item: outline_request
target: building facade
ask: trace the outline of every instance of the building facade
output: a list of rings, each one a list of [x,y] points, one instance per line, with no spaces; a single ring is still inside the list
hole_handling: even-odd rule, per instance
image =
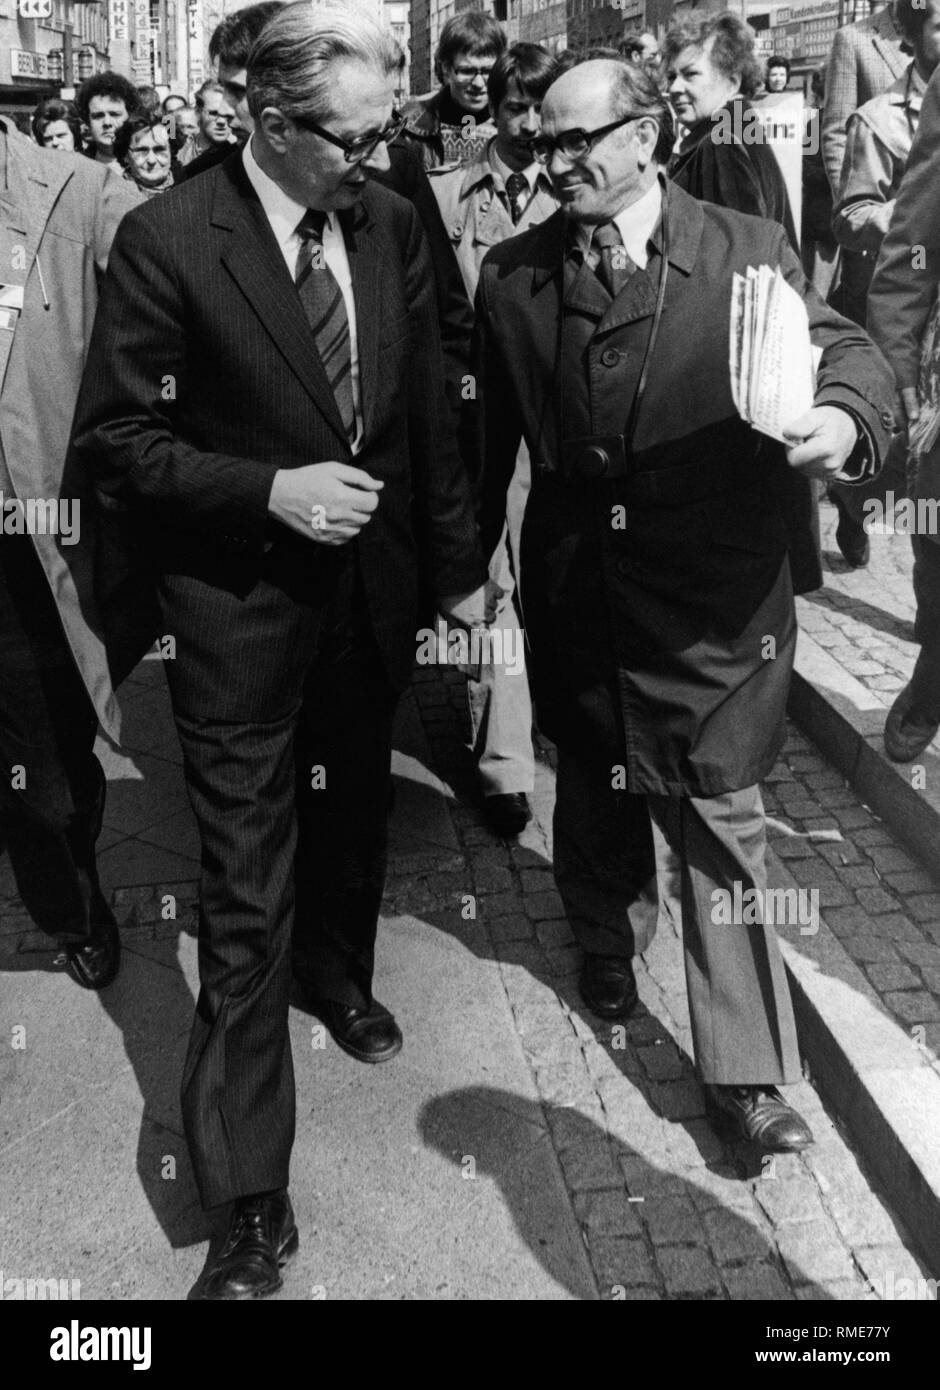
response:
[[[102,3],[77,3],[73,0],[0,0],[0,112],[12,116],[23,130],[28,130],[28,117],[40,100],[70,91],[86,78],[109,67],[107,7]]]

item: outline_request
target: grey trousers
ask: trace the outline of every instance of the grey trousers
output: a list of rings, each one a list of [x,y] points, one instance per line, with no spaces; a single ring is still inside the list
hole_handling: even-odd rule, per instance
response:
[[[555,880],[575,936],[585,952],[630,958],[647,950],[655,932],[660,892],[669,899],[676,920],[681,915],[686,979],[696,1064],[702,1081],[713,1084],[779,1084],[798,1081],[801,1071],[792,1004],[774,925],[729,923],[715,907],[717,890],[746,899],[749,890],[766,888],[764,813],[757,785],[711,798],[647,796],[612,790],[610,765],[592,762],[559,748],[554,831]]]

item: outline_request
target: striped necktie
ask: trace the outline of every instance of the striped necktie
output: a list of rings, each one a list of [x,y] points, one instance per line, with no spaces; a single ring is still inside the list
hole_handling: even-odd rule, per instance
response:
[[[295,230],[301,242],[295,266],[295,283],[349,439],[354,440],[357,430],[352,388],[350,336],[348,318],[342,292],[336,279],[326,262],[323,249],[323,235],[326,213],[308,209]]]
[[[626,251],[619,229],[613,221],[598,225],[594,232],[588,257],[593,263],[596,275],[614,299],[637,267]]]
[[[529,190],[528,180],[522,173],[511,173],[507,179],[505,187],[509,211],[514,225],[518,224],[524,212]]]

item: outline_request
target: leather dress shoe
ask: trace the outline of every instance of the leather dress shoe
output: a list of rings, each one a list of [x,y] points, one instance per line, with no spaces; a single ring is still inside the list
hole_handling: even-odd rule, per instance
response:
[[[628,958],[585,954],[579,984],[579,988],[582,998],[592,1012],[605,1019],[624,1019],[634,1011],[638,1001],[638,993],[632,963]]]
[[[285,1190],[237,1199],[233,1205],[228,1232],[217,1254],[208,1263],[189,1298],[204,1301],[229,1301],[261,1298],[274,1293],[282,1287],[281,1269],[298,1250],[299,1238],[289,1197]]]
[[[120,963],[120,939],[118,927],[109,909],[105,908],[108,918],[101,918],[95,924],[91,935],[85,943],[68,945],[56,957],[56,964],[64,964],[69,975],[82,987],[93,990],[103,989],[116,978]]]
[[[742,1139],[760,1146],[764,1152],[799,1152],[815,1142],[810,1128],[798,1113],[782,1099],[778,1090],[771,1086],[727,1086],[709,1085],[704,1088],[708,1118],[717,1133],[729,1139]]]
[[[322,1000],[314,1004],[317,1013],[326,1024],[338,1046],[358,1060],[371,1063],[381,1063],[391,1059],[400,1052],[403,1044],[402,1034],[392,1014],[374,999],[368,1008],[358,1008],[334,1001]]]
[[[830,498],[836,507],[839,518],[835,533],[835,540],[840,551],[847,563],[854,568],[864,567],[868,565],[870,558],[870,541],[862,523],[850,515],[842,499],[834,495]]]
[[[912,688],[908,684],[897,696],[887,716],[884,732],[884,744],[887,756],[898,763],[908,763],[921,754],[936,735],[940,725],[919,712],[912,704]]]
[[[484,798],[483,807],[485,819],[492,830],[502,838],[513,838],[520,834],[531,819],[531,812],[526,794],[521,792],[488,796]]]

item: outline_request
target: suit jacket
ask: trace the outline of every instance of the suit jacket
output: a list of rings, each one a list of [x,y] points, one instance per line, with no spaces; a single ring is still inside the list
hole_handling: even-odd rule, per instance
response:
[[[905,70],[909,52],[895,24],[891,6],[887,5],[881,10],[856,24],[845,26],[837,30],[828,62],[821,134],[823,157],[834,198],[839,198],[846,139],[847,119],[858,108],[888,88]]]
[[[101,489],[130,503],[150,529],[156,564],[163,573],[189,574],[209,585],[247,594],[272,562],[291,574],[309,603],[327,602],[336,580],[336,552],[290,532],[268,517],[268,500],[275,471],[332,459],[351,460],[349,442],[299,297],[239,156],[132,213],[116,240],[93,337],[76,418],[76,449],[95,471]],[[386,482],[376,511],[356,541],[370,620],[391,681],[403,687],[410,677],[415,649],[419,541],[438,596],[468,590],[483,582],[486,572],[478,547],[469,485],[457,454],[445,399],[431,263],[418,218],[409,203],[372,184],[352,211],[341,214],[356,302],[364,436],[355,464]],[[416,539],[412,523],[412,498],[421,535]]]
[[[83,157],[44,150],[22,137],[9,119],[0,117],[0,141],[5,147],[6,179],[0,190],[0,240],[4,283],[23,286],[23,308],[13,333],[0,331],[0,490],[8,497],[70,499],[79,503],[80,538],[77,544],[61,545],[56,535],[36,535],[32,538],[58,608],[66,640],[104,729],[116,739],[120,731],[120,717],[107,657],[104,638],[112,608],[105,613],[95,597],[95,571],[107,549],[89,476],[67,463],[68,441],[88,342],[98,301],[98,278],[105,268],[113,237],[124,214],[141,203],[139,194],[110,170]],[[118,586],[101,574],[103,596],[110,602]],[[129,641],[133,634],[115,611],[116,626]]]
[[[631,476],[594,484],[570,479],[562,466],[561,439],[623,433],[649,338],[662,264],[662,221],[652,240],[657,252],[612,301],[594,273],[566,254],[566,217],[562,211],[535,229],[492,249],[483,264],[477,300],[476,355],[484,543],[496,543],[519,436],[524,434],[532,459],[532,486],[522,533],[522,595],[540,725],[555,740],[626,768],[629,791],[705,796],[755,783],[769,770],[782,744],[795,625],[789,555],[799,587],[819,583],[810,483],[787,467],[782,446],[752,430],[735,412],[729,382],[728,345],[732,276],[752,265],[778,266],[807,302],[813,340],[824,349],[815,402],[841,405],[869,432],[877,465],[887,445],[892,397],[889,369],[863,332],[827,308],[809,287],[780,226],[692,199],[668,185],[669,266],[664,309],[630,455]]]
[[[430,186],[419,151],[408,144],[396,142],[388,147],[390,166],[389,171],[367,170],[369,177],[412,202],[419,216],[430,249],[439,304],[441,344],[443,349],[448,395],[456,412],[459,408],[462,379],[468,370],[472,321],[471,301],[462,285]],[[230,158],[232,153],[226,146],[213,146],[210,150],[180,171],[180,183],[201,174]]]
[[[892,219],[884,239],[868,294],[868,330],[893,366],[898,388],[918,386],[921,350],[925,328],[940,285],[940,69],[932,77],[923,98],[919,124],[897,195]]]

